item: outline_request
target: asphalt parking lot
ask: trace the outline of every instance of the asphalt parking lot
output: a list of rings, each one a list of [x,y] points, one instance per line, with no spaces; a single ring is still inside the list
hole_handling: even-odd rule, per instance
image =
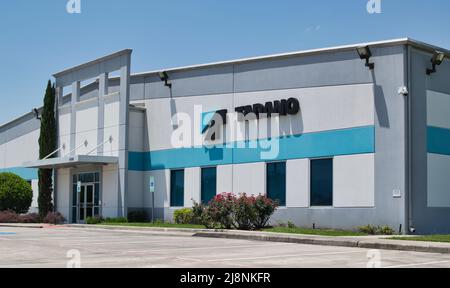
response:
[[[378,251],[365,249],[266,242],[239,240],[200,238],[180,235],[174,236],[137,232],[84,229],[74,228],[50,228],[42,229],[20,228],[0,228],[0,267],[24,267],[28,268],[41,267],[52,267],[56,268],[75,267],[89,268],[96,267],[172,268],[276,268],[287,267],[291,268],[304,267],[346,267],[363,268],[377,266],[388,268],[426,268],[439,267],[450,268],[450,255],[394,251]]]

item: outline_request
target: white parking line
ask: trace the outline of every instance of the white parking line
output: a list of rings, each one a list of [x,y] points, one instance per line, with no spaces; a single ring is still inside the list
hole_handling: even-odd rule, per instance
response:
[[[108,242],[107,241],[99,242],[88,242],[90,241],[82,242],[77,242],[69,243],[65,242],[61,245],[62,247],[71,246],[79,246],[88,247],[92,245],[94,246],[97,245],[118,245],[137,244],[169,244],[168,241],[164,241],[158,240],[160,241],[126,241],[116,242],[112,241]]]
[[[229,249],[234,249],[251,248],[272,247],[274,247],[274,245],[269,245],[265,244],[267,245],[250,245],[246,246],[242,245],[236,246],[215,246],[193,247],[168,249],[164,249],[136,250],[125,251],[128,253],[144,253],[161,252],[182,251],[192,251],[201,250],[222,249],[222,250]],[[288,243],[277,243],[276,247],[281,246],[292,245],[294,244]]]
[[[364,250],[353,250],[355,251],[337,252],[318,253],[304,254],[298,254],[282,255],[264,256],[256,257],[240,258],[218,259],[211,259],[206,261],[208,262],[212,262],[231,261],[238,261],[249,260],[249,261],[253,260],[268,259],[283,258],[302,257],[321,256],[347,254],[353,254],[362,253],[365,255],[367,252]]]
[[[438,264],[450,263],[450,260],[446,260],[444,261],[440,261],[430,262],[422,263],[406,264],[383,267],[386,268],[404,268],[411,267],[424,266],[428,266]]]

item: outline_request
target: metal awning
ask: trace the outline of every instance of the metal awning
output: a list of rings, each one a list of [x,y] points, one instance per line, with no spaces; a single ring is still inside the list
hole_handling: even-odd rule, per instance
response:
[[[104,156],[75,155],[77,156],[68,156],[60,158],[54,158],[48,159],[29,162],[24,163],[23,166],[25,168],[35,168],[48,169],[63,168],[67,168],[85,165],[99,165],[118,164],[118,157]]]

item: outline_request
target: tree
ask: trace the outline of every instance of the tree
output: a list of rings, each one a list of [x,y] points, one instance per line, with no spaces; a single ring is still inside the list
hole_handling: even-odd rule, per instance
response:
[[[4,211],[9,210],[13,211],[18,214],[23,213],[27,213],[31,205],[33,196],[32,188],[28,182],[17,175],[10,173],[0,173],[0,211]]]
[[[55,104],[55,88],[49,79],[44,99],[44,104],[41,117],[41,125],[39,143],[39,151],[40,159],[43,159],[56,150],[57,143],[56,134]],[[39,195],[38,199],[39,211],[40,216],[44,218],[48,213],[53,211],[52,195],[53,191],[53,169],[39,169]]]

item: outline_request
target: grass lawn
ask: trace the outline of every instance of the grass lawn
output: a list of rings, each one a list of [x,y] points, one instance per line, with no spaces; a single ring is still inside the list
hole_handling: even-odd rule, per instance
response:
[[[282,233],[297,234],[313,235],[324,236],[367,236],[367,234],[352,231],[334,230],[311,229],[301,228],[276,227],[274,228],[269,228],[264,230],[264,232]]]
[[[136,227],[162,228],[187,228],[204,229],[205,227],[201,225],[178,224],[164,223],[158,223],[160,222],[152,223],[127,223],[107,222],[103,222],[97,225],[119,226]]]
[[[449,243],[450,243],[450,235],[429,235],[431,236],[427,236],[407,237],[394,237],[389,239],[399,240],[416,241],[434,242]]]
[[[263,232],[281,233],[298,234],[312,235],[329,236],[367,236],[367,234],[352,231],[334,230],[310,229],[300,228],[276,227],[272,228],[264,229]],[[159,222],[153,223],[135,223],[117,222],[111,221],[113,222],[103,222],[97,225],[121,226],[132,227],[164,228],[184,228],[205,229],[205,227],[201,225],[177,224]]]

